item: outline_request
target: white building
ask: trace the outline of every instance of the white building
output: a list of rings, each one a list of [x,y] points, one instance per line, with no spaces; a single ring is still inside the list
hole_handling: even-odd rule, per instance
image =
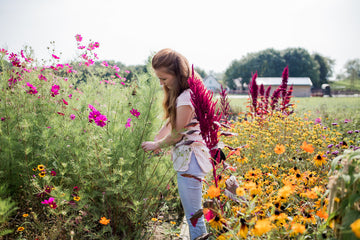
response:
[[[206,76],[203,80],[203,82],[206,88],[211,91],[215,93],[221,91],[221,84],[217,81],[215,77],[211,75]]]
[[[311,95],[311,88],[313,84],[312,83],[311,79],[308,77],[289,77],[288,80],[288,90],[292,84],[293,88],[292,96],[297,97],[310,97]],[[257,79],[256,77],[256,82],[259,87],[262,83],[264,85],[265,91],[269,87],[267,86],[271,86],[271,90],[270,95],[271,96],[275,89],[277,89],[280,85],[282,81],[282,77],[258,77]]]

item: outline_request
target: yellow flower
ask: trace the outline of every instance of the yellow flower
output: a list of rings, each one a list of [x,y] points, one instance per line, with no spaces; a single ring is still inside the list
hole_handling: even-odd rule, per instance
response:
[[[100,224],[106,225],[110,223],[110,219],[108,219],[105,217],[101,217],[100,222],[99,220]]]
[[[243,188],[239,187],[236,189],[236,194],[239,196],[244,196],[245,194],[245,190]]]
[[[79,196],[75,196],[73,199],[76,201],[79,201],[81,198]]]
[[[45,177],[45,172],[40,172],[39,175],[41,177]]]
[[[171,221],[170,220],[170,224],[175,225],[176,223],[177,222]]]
[[[18,227],[17,231],[19,231],[20,232],[25,230],[25,228],[23,227]]]
[[[285,146],[281,144],[277,144],[274,149],[275,153],[277,154],[281,154],[285,152]]]
[[[23,214],[24,219],[25,218],[29,216],[29,214]]]
[[[45,166],[41,164],[42,165],[38,165],[37,168],[39,171],[43,171],[45,168]]]
[[[321,166],[325,164],[326,162],[326,157],[323,157],[321,153],[320,153],[313,158],[313,159],[316,166]]]
[[[358,219],[350,225],[350,226],[352,230],[358,239],[359,237],[360,239],[360,218]]]
[[[223,223],[225,223],[225,219],[221,217],[223,216],[220,215],[215,216],[213,219],[212,218],[209,222],[210,226],[215,229],[217,230],[221,230],[222,228]]]
[[[208,190],[208,192],[207,192],[210,198],[214,198],[220,196],[220,188],[218,188],[213,185],[211,185]]]
[[[159,219],[156,218],[152,218],[151,220],[155,222]]]
[[[253,230],[252,231],[255,236],[260,236],[270,231],[272,228],[271,222],[267,219],[262,219],[264,220],[258,220],[255,225]]]

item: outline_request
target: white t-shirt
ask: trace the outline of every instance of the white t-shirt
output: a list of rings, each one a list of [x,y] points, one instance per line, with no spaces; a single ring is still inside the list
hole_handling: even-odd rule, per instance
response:
[[[194,152],[199,165],[203,172],[207,173],[212,169],[212,165],[210,161],[211,160],[211,156],[207,147],[200,133],[200,127],[198,123],[196,126],[187,128],[187,131],[196,130],[199,131],[189,135],[185,134],[182,140],[174,146],[172,154],[173,166],[176,171],[186,171],[188,170],[192,152]],[[176,106],[177,107],[188,105],[190,106],[193,112],[193,116],[195,115],[194,108],[191,101],[190,89],[187,89],[178,96]],[[184,145],[182,144],[187,141],[196,141],[189,145]],[[197,122],[197,119],[192,119],[191,122]]]

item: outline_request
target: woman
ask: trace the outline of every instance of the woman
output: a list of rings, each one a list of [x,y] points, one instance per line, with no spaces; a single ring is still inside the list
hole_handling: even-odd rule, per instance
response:
[[[212,168],[209,151],[206,146],[200,134],[199,124],[186,127],[191,122],[197,122],[194,118],[194,108],[191,102],[190,88],[188,82],[191,72],[189,64],[186,58],[174,50],[168,49],[164,49],[155,54],[152,60],[152,66],[156,75],[159,79],[164,91],[164,99],[163,104],[166,122],[153,141],[143,142],[142,146],[145,151],[153,151],[157,153],[164,147],[173,146],[172,155],[173,165],[177,173],[178,190],[188,224],[191,239],[206,239],[208,236],[203,216],[199,219],[195,227],[191,224],[190,219],[192,215],[202,208],[201,204],[202,198],[202,182],[198,180],[203,178]],[[198,179],[181,176],[184,174],[189,174],[198,178]],[[194,132],[191,134],[184,134],[189,131]],[[184,143],[193,142],[189,145]],[[195,132],[190,130],[196,130]]]

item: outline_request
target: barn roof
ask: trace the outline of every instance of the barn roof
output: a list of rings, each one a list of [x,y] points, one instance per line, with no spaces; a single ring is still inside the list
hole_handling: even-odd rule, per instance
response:
[[[311,86],[313,85],[310,78],[308,77],[289,77],[288,80],[288,85],[301,86]],[[259,85],[263,84],[264,85],[269,85],[273,86],[280,85],[282,81],[282,78],[280,77],[259,77],[256,79],[256,83]]]

